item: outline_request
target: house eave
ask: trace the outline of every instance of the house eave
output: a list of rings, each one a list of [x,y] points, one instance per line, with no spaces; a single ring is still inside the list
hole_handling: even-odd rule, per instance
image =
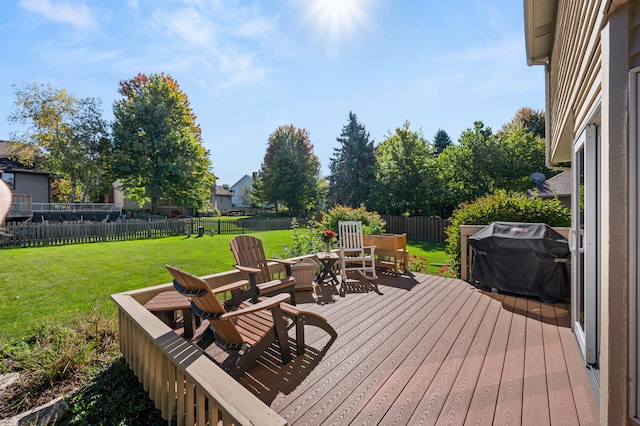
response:
[[[524,0],[525,39],[527,60],[528,66],[537,65],[542,65],[549,62],[553,45],[553,41],[555,28],[555,21],[557,6],[557,0]]]

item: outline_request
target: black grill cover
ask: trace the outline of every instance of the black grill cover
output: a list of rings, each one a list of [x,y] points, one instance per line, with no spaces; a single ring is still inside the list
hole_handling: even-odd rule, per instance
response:
[[[570,296],[570,284],[567,263],[554,261],[559,258],[567,259],[570,255],[567,239],[550,227],[542,223],[527,223],[495,222],[468,238],[473,251],[473,261],[471,271],[471,279],[479,282],[489,287],[508,292],[545,298],[566,298]]]

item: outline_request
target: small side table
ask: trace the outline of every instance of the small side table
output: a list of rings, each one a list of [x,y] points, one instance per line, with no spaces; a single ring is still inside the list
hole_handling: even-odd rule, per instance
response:
[[[332,252],[321,252],[316,254],[317,257],[320,263],[321,268],[316,278],[316,283],[319,285],[323,285],[326,281],[338,295],[344,296],[345,295],[337,291],[337,287],[340,283],[333,269],[334,265],[340,258],[339,254]]]
[[[199,322],[197,317],[192,312],[189,298],[173,290],[159,293],[146,303],[145,302],[144,307],[160,319],[171,328],[175,328],[176,316],[176,311],[181,310],[183,314],[184,330],[184,337],[188,339],[192,338]]]

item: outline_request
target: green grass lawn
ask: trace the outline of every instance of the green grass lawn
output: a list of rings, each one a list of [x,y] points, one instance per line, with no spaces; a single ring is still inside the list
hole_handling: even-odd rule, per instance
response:
[[[115,315],[116,307],[109,298],[111,294],[170,282],[170,276],[163,265],[170,264],[197,275],[211,274],[233,269],[234,260],[229,244],[233,235],[206,235],[201,238],[171,237],[158,239],[84,244],[49,247],[0,250],[0,302],[3,313],[0,317],[0,339],[20,339],[31,329],[44,323],[74,326],[79,321],[86,320],[93,312],[110,317]],[[411,254],[425,257],[427,263],[448,263],[447,256],[444,252],[444,244],[411,240],[408,245]],[[283,257],[282,244],[291,243],[291,231],[286,230],[255,233],[263,242],[268,257]],[[430,274],[437,272],[438,266],[429,267]]]
[[[443,264],[448,264],[450,261],[449,256],[445,251],[446,244],[442,243],[427,241],[407,240],[407,249],[409,250],[409,254],[423,257],[425,262],[428,266],[427,273],[436,274]]]

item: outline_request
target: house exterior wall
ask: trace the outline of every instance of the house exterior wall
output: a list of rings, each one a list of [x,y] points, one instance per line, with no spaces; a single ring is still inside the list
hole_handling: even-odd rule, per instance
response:
[[[629,189],[628,144],[628,100],[629,46],[628,42],[630,9],[628,4],[608,15],[601,32],[602,78],[602,138],[600,163],[601,171],[601,227],[600,231],[601,251],[600,260],[601,306],[601,419],[604,424],[631,424],[629,417],[633,415],[629,401],[629,331],[630,327],[629,308],[629,230],[628,203],[630,195]]]
[[[11,191],[16,194],[30,195],[32,203],[50,203],[50,184],[48,175],[36,173],[24,173],[16,171],[17,172],[12,172],[15,176],[15,189]]]
[[[638,251],[638,187],[640,183],[637,172],[640,157],[634,158],[629,153],[638,153],[638,138],[630,140],[630,125],[638,127],[639,118],[629,116],[629,72],[640,65],[640,0],[604,0],[582,1],[558,0],[557,6],[554,37],[547,69],[547,160],[550,165],[560,165],[571,160],[572,144],[587,125],[596,123],[600,129],[598,144],[598,229],[599,255],[598,259],[600,326],[600,418],[603,425],[635,425],[637,398],[635,387],[638,379],[637,316],[638,275],[635,255]],[[584,250],[597,250],[594,246]]]
[[[600,97],[601,82],[600,29],[606,0],[596,1],[559,1],[553,48],[548,69],[548,80],[549,90],[546,120],[549,130],[547,142],[548,163],[554,165],[571,161],[571,146],[578,133],[584,126],[585,121]]]
[[[233,207],[253,207],[248,203],[246,201],[246,195],[247,191],[251,192],[252,183],[253,181],[251,177],[246,175],[230,187],[232,194],[233,192],[232,203]]]
[[[213,198],[213,204],[212,202],[213,207],[218,209],[220,211],[228,211],[232,209],[232,198],[233,197],[224,195],[222,196],[218,195],[214,195]]]

